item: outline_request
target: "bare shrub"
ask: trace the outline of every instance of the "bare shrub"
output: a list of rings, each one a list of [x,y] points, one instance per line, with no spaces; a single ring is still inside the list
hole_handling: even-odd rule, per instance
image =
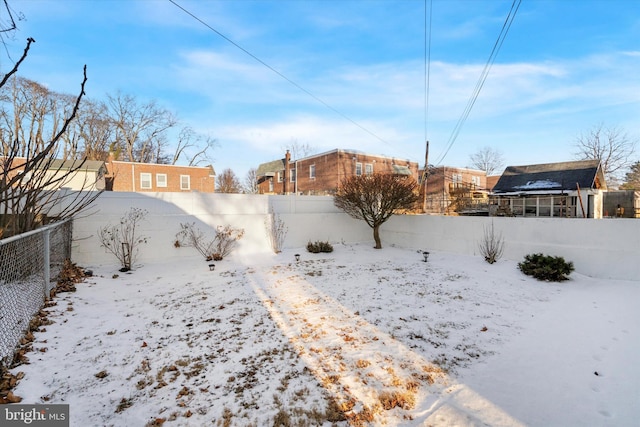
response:
[[[492,264],[502,257],[504,249],[504,241],[502,233],[495,233],[493,221],[489,227],[483,227],[483,231],[484,231],[482,239],[479,243],[479,248],[480,252],[484,257],[485,261]]]
[[[206,260],[221,260],[232,252],[238,242],[244,235],[244,229],[237,229],[230,226],[220,226],[216,227],[214,238],[208,238],[200,229],[195,226],[195,223],[180,223],[181,229],[176,235],[176,241],[173,246],[180,247],[194,247]]]
[[[98,230],[98,234],[101,244],[119,260],[122,266],[121,271],[129,271],[136,259],[139,251],[139,244],[143,243],[147,243],[147,237],[142,236],[138,236],[138,224],[144,219],[148,212],[146,210],[138,208],[131,208],[126,214],[122,216],[118,225],[108,225],[103,227]]]
[[[244,229],[237,229],[227,225],[225,226],[220,226],[216,227],[215,246],[214,258],[217,254],[222,259],[231,253],[235,249],[238,240],[242,238],[244,234]]]
[[[272,248],[275,253],[280,253],[282,249],[283,245],[288,229],[284,222],[274,211],[271,206],[269,217],[265,221],[265,225],[267,232]]]

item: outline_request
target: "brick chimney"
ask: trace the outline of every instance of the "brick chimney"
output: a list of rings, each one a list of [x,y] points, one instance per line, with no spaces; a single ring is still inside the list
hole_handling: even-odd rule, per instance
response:
[[[285,169],[283,179],[283,194],[289,194],[290,169],[290,165],[291,157],[289,150],[286,150],[285,159]]]

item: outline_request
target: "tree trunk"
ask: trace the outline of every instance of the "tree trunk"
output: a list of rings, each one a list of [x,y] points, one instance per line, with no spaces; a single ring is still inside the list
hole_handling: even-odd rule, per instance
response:
[[[377,225],[373,227],[373,231],[374,239],[376,244],[374,248],[377,249],[381,249],[382,247],[380,238],[379,233],[379,229],[380,225]]]

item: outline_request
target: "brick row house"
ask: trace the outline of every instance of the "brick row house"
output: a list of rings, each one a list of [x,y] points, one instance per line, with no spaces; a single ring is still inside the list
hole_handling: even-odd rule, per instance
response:
[[[107,164],[108,173],[106,177],[107,190],[112,191],[135,192],[200,192],[213,193],[215,189],[215,172],[212,166],[201,167],[193,166],[185,166],[118,161],[110,158]]]
[[[442,166],[430,168],[426,183],[425,212],[433,214],[454,215],[488,215],[489,190],[487,186],[487,177],[485,172],[480,170]],[[424,182],[420,191],[425,191]]]
[[[288,149],[283,159],[260,164],[257,170],[258,189],[260,194],[293,194],[316,195],[330,195],[335,193],[343,179],[352,176],[366,175],[376,173],[391,173],[401,175],[409,175],[418,180],[418,163],[395,157],[368,154],[357,150],[341,149],[334,150],[293,160]]]

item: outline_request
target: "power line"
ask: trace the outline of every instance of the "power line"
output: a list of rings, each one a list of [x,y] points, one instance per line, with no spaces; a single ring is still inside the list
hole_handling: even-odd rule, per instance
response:
[[[490,55],[478,80],[470,98],[448,141],[447,147],[444,153],[438,159],[435,164],[440,164],[446,156],[456,140],[473,107],[484,84],[491,68],[515,17],[522,0],[513,0],[511,8],[506,18],[500,33],[494,45]]]
[[[194,14],[183,7],[173,0],[169,0],[170,2],[197,21],[243,52],[259,63],[267,68],[295,87],[340,116],[375,138],[387,145],[392,146],[388,142],[352,119],[303,87],[261,59],[204,21]]]

